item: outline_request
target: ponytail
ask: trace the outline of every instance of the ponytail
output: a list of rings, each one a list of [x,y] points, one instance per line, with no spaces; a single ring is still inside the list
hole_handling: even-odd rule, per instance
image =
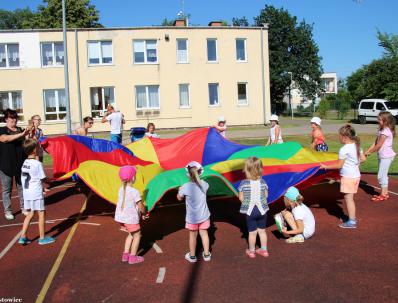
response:
[[[121,210],[125,209],[124,208],[125,200],[126,193],[127,181],[123,181],[122,186],[123,184],[123,200],[121,206]]]
[[[195,183],[202,189],[202,185],[201,184],[199,175],[198,170],[196,167],[189,167],[189,174],[191,181]]]

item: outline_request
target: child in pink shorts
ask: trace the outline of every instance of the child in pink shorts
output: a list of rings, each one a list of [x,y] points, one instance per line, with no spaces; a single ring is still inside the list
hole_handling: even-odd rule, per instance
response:
[[[145,214],[145,207],[142,202],[140,194],[138,190],[132,187],[135,180],[136,170],[135,166],[122,166],[119,171],[119,176],[122,182],[122,185],[119,190],[118,196],[118,200],[115,213],[115,221],[121,223],[123,229],[128,232],[128,236],[126,237],[124,251],[122,255],[122,262],[127,262],[130,264],[142,263],[145,259],[137,254],[141,236],[139,220],[140,218],[140,213]]]
[[[192,263],[197,262],[196,253],[196,245],[198,233],[200,234],[204,250],[203,254],[202,254],[204,261],[211,261],[211,254],[209,250],[209,239],[207,230],[210,226],[210,213],[207,205],[206,194],[209,187],[208,183],[200,179],[200,176],[203,172],[203,167],[198,162],[192,161],[186,167],[190,181],[179,188],[177,199],[181,202],[185,197],[186,207],[186,227],[189,231],[189,247],[190,251],[186,253],[185,258],[187,261]]]

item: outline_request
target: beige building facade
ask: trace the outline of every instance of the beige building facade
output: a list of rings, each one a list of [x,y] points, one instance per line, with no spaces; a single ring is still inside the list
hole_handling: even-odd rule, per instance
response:
[[[92,131],[108,131],[110,126],[99,122],[109,102],[115,104],[125,116],[125,130],[152,122],[159,128],[199,127],[213,125],[219,116],[225,116],[229,125],[266,124],[270,116],[270,96],[268,52],[268,33],[266,27],[210,27],[165,27],[86,29],[68,30],[67,35],[69,71],[69,88],[72,128],[76,127],[84,116],[91,116],[96,119]],[[0,109],[12,108],[17,110],[21,117],[19,125],[26,125],[31,115],[38,114],[42,117],[42,128],[46,134],[66,134],[66,108],[64,84],[64,55],[62,31],[57,30],[27,31],[0,31]]]

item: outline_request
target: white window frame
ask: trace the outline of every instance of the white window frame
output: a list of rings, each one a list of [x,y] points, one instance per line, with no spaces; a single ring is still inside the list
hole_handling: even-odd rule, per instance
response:
[[[114,58],[113,41],[111,40],[88,40],[87,43],[87,60],[88,66],[109,65],[114,65]],[[102,44],[104,42],[111,42],[112,58],[112,62],[110,63],[103,63]],[[100,62],[98,63],[90,63],[90,59],[89,46],[90,43],[96,43],[98,48],[99,48],[99,58]]]
[[[44,118],[46,122],[65,122],[66,120],[66,115],[64,119],[59,119],[59,114],[67,114],[66,110],[64,111],[60,111],[59,108],[59,97],[58,95],[59,91],[66,90],[62,88],[58,89],[43,89],[43,94],[44,114]],[[46,99],[45,95],[46,91],[55,91],[55,97],[56,107],[56,111],[54,112],[47,112]],[[57,119],[55,120],[51,120],[47,119],[46,115],[53,115],[55,114],[57,115]]]
[[[0,93],[7,93],[8,95],[8,108],[11,109],[16,110],[12,105],[12,93],[20,93],[21,97],[21,113],[18,113],[18,118],[20,118],[20,121],[24,121],[23,105],[22,92],[21,90],[16,90],[14,91],[0,91]],[[0,115],[0,117],[3,117],[3,113],[1,110]]]
[[[178,85],[179,89],[179,108],[184,109],[191,108],[190,95],[190,87],[189,83],[182,83]],[[188,105],[184,106],[181,105],[181,86],[183,86],[183,85],[187,86],[188,92]]]
[[[186,38],[177,38],[176,41],[176,52],[177,64],[188,64],[189,62],[189,46],[188,39]],[[178,41],[182,41],[180,40],[184,40],[186,41],[186,45],[187,59],[185,62],[179,62],[178,59],[179,58],[178,53],[179,52],[178,45]]]
[[[135,105],[136,111],[149,110],[159,110],[161,105],[160,94],[160,85],[136,85],[135,88]],[[158,107],[148,107],[149,101],[149,87],[152,86],[157,86],[158,90]],[[137,87],[145,87],[146,93],[146,107],[144,107],[138,108],[137,89]]]
[[[219,59],[218,52],[218,42],[217,38],[207,38],[206,41],[206,53],[207,63],[218,63]],[[208,41],[215,41],[215,50],[216,60],[212,61],[209,61],[208,54]]]
[[[247,56],[247,39],[245,38],[236,38],[235,43],[236,52],[235,55],[235,60],[238,62],[246,62],[248,61]],[[244,48],[245,60],[240,60],[237,58],[238,52],[237,44],[238,40],[243,40],[244,42]]]
[[[56,57],[55,48],[55,44],[62,44],[62,46],[63,46],[62,42],[58,41],[52,42],[54,41],[49,41],[47,42],[45,41],[40,43],[40,44],[41,64],[42,68],[51,68],[64,67],[64,64],[57,64]],[[53,60],[52,65],[44,65],[43,60],[43,44],[51,44],[52,46],[52,50]],[[65,50],[64,52],[64,61],[65,59]]]
[[[98,112],[100,113],[99,117],[94,117],[93,119],[97,120],[102,119],[103,116],[107,109],[105,106],[105,102],[104,102],[102,110],[93,110],[92,108],[91,97],[92,99],[91,93],[91,89],[98,88],[96,89],[101,88],[101,90],[103,98],[104,98],[105,94],[105,88],[112,88],[113,90],[114,102],[110,102],[113,104],[117,105],[116,102],[116,91],[114,86],[95,86],[89,88],[90,100],[90,111],[92,118],[93,116],[93,112]]]
[[[0,43],[0,45],[4,45],[5,46],[6,66],[4,67],[0,67],[0,69],[19,69],[21,66],[21,58],[20,54],[19,43],[14,43],[10,42],[8,43]],[[18,45],[18,51],[19,65],[17,66],[10,66],[9,63],[8,49],[8,45]]]
[[[133,46],[133,64],[142,65],[158,64],[159,62],[158,42],[157,39],[133,39],[132,48]],[[135,62],[135,55],[134,42],[138,42],[139,41],[143,41],[144,43],[144,62]],[[156,61],[152,62],[149,62],[147,59],[147,41],[155,41],[156,43]]]
[[[249,99],[248,94],[249,96],[248,87],[248,82],[238,82],[237,85],[237,102],[238,106],[248,106],[249,104]],[[246,89],[246,96],[245,103],[240,103],[241,100],[239,98],[239,86],[240,84],[244,84]]]
[[[208,106],[211,107],[220,107],[221,102],[220,101],[220,86],[218,82],[211,82],[213,83],[208,83]],[[217,86],[217,97],[218,103],[216,104],[211,104],[210,99],[210,85],[214,85],[215,83]]]

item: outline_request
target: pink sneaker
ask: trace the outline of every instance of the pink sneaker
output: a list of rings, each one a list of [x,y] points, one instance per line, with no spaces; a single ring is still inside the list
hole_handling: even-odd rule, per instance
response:
[[[144,262],[144,258],[140,256],[129,255],[128,263],[131,264],[135,264],[139,263]]]
[[[124,262],[128,262],[129,260],[129,253],[127,252],[123,252],[121,261]]]
[[[255,251],[251,251],[248,249],[246,249],[246,255],[250,258],[255,258],[256,256]]]
[[[264,257],[268,257],[269,255],[268,251],[260,248],[261,249],[257,249],[256,252],[258,254]]]

